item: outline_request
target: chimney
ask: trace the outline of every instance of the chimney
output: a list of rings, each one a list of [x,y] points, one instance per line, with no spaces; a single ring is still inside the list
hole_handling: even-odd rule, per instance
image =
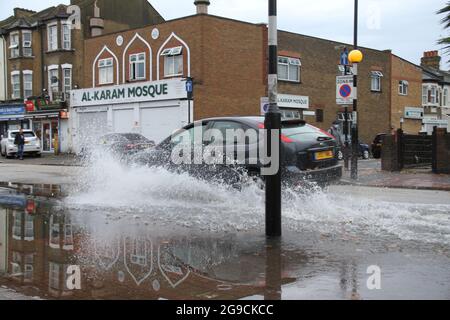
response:
[[[440,66],[441,58],[439,55],[438,51],[427,51],[429,52],[424,52],[424,55],[421,60],[421,66],[426,67],[430,67],[437,70],[440,70]]]
[[[195,4],[197,8],[197,14],[208,14],[208,6],[210,5],[210,1],[208,0],[197,0],[194,2],[194,6]]]
[[[101,18],[100,13],[100,9],[97,5],[97,0],[96,0],[94,6],[94,17],[90,19],[90,22],[91,36],[94,37],[102,35],[104,27],[104,19]]]

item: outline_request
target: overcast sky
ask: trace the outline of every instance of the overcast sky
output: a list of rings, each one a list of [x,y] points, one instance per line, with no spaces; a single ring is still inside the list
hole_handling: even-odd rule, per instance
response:
[[[446,0],[360,0],[360,25],[359,39],[360,45],[377,49],[392,49],[394,53],[418,65],[424,51],[441,49],[436,43],[437,39],[448,34],[440,24],[440,17],[434,13],[445,5]],[[353,0],[278,0],[279,29],[349,43],[353,42]],[[267,22],[267,0],[211,0],[210,13],[216,15],[257,23]],[[194,0],[149,0],[166,20],[177,18],[195,13]],[[14,7],[20,7],[38,10],[61,3],[69,4],[70,0],[0,0],[0,20],[10,16]],[[444,57],[446,62],[450,57]]]

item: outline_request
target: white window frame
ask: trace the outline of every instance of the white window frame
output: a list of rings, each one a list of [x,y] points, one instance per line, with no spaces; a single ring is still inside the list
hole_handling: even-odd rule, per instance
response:
[[[31,96],[33,96],[33,71],[29,70],[24,70],[23,73],[23,87],[24,99],[26,99]],[[31,76],[31,81],[27,81],[26,77]],[[28,94],[27,92],[28,90]]]
[[[9,46],[10,52],[10,57],[12,58],[16,58],[20,56],[20,34],[17,30],[16,32],[12,32],[10,35],[10,48]]]
[[[400,82],[399,80],[399,95],[406,96],[408,95],[409,87],[409,82],[405,80],[401,80]]]
[[[33,55],[32,45],[33,43],[33,34],[31,30],[23,30],[22,33],[22,53],[24,57],[32,57]],[[30,40],[28,41],[25,40],[25,34],[29,34],[30,36]]]
[[[21,86],[20,71],[15,71],[11,72],[11,97],[13,100],[20,99],[21,97]],[[16,89],[13,87],[17,86],[18,84],[18,88]],[[13,80],[17,79],[18,81],[16,82]]]
[[[27,241],[34,241],[35,237],[34,236],[34,217],[28,214],[25,215],[24,226],[24,240]]]
[[[62,66],[61,64],[62,74],[62,90],[66,95],[67,96],[70,92],[72,89],[72,76],[73,78],[72,71],[72,65],[70,64],[63,64]],[[69,71],[69,77],[66,77],[66,71]],[[65,81],[68,80],[68,82]]]
[[[57,65],[52,65],[48,67],[48,73],[47,71],[48,77],[48,93],[50,97],[51,101],[53,101],[55,100],[54,93],[56,93],[60,92],[59,86],[60,82],[59,75],[59,66]],[[56,84],[52,84],[51,78],[51,74],[56,71],[57,75],[58,81]],[[53,88],[54,88],[58,89],[54,91]]]
[[[279,71],[278,73],[278,77],[280,81],[284,81],[296,83],[300,83],[301,81],[301,68],[302,64],[300,59],[298,58],[289,57],[283,56],[278,56],[278,66],[286,66],[287,68],[287,78],[285,78]],[[295,79],[291,78],[291,68],[297,68],[297,79]]]
[[[443,91],[443,97],[441,103],[442,106],[446,107],[448,104],[449,91],[448,88],[444,88]]]
[[[134,81],[145,80],[146,78],[146,55],[145,51],[140,53],[132,54],[129,55],[129,77],[130,81]],[[143,64],[144,68],[143,67],[144,72],[143,76],[137,76],[136,74],[138,69],[136,65]],[[143,55],[143,59],[139,61],[139,56],[140,56]],[[136,57],[136,61],[132,61],[132,57]],[[133,77],[133,70],[135,70],[135,77]]]
[[[47,25],[47,34],[48,46],[48,50],[49,52],[58,50],[59,49],[58,42],[58,24],[59,23],[55,22]],[[51,36],[51,32],[49,31],[53,29],[51,28],[55,28],[55,32],[54,33],[52,38]]]
[[[13,213],[13,220],[12,235],[13,239],[18,240],[22,240],[23,233],[22,232],[22,223],[23,221],[21,212],[16,211],[14,212]]]
[[[71,36],[71,24],[68,22],[66,21],[61,23],[61,45],[63,50],[70,50],[72,49]],[[68,39],[66,40],[64,39],[66,30],[68,30]]]
[[[174,77],[183,75],[184,71],[183,46],[178,46],[171,48],[167,48],[162,51],[160,55],[164,57],[164,77]],[[180,70],[178,73],[176,69]]]
[[[374,92],[381,92],[381,83],[382,77],[384,77],[383,73],[380,71],[371,71],[371,76],[370,74],[371,80],[371,91]],[[376,84],[376,86],[373,85]]]
[[[428,93],[429,87],[425,85],[423,85],[422,88],[422,105],[424,106],[428,104]]]
[[[113,58],[105,58],[107,59],[102,59],[98,61],[99,79],[99,83],[100,85],[111,84],[114,82],[114,62]]]

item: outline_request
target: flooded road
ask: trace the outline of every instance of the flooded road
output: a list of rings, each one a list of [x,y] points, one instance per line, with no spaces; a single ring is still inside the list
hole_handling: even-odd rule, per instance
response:
[[[0,183],[0,300],[27,297],[47,299],[325,299],[450,299],[450,198],[447,192],[419,191],[336,186],[325,189],[286,189],[283,193],[283,239],[277,243],[264,238],[264,193],[258,185],[250,183],[239,190],[156,168],[126,167],[118,163],[102,161],[102,165],[86,168],[73,183],[60,185]]]
[[[218,196],[202,206],[205,198],[195,199],[179,194],[163,203],[152,205],[148,202],[125,204],[112,197],[109,203],[89,204],[91,192],[74,196],[66,195],[60,186],[50,185],[8,185],[0,186],[0,286],[26,296],[47,299],[404,299],[450,299],[449,204],[426,206],[422,204],[380,202],[381,193],[388,200],[393,195],[378,189],[378,202],[368,203],[366,199],[356,196],[352,198],[332,191],[324,192],[317,191],[301,195],[285,194],[285,202],[302,201],[303,207],[298,202],[297,215],[286,208],[284,238],[279,242],[267,241],[263,235],[263,214],[259,203],[238,203],[241,192],[224,189],[229,202]],[[369,279],[368,268],[378,266],[381,272],[381,290],[369,290],[367,283]],[[67,283],[75,267],[80,270],[80,289],[72,289]],[[346,198],[346,203],[338,206],[340,197]],[[186,201],[192,201],[192,206],[186,207]],[[429,198],[441,194],[428,194]]]

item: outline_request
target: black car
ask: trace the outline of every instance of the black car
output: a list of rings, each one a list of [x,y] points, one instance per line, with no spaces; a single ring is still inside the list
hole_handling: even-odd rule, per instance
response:
[[[259,137],[255,140],[246,139],[238,141],[234,136],[232,140],[226,136],[227,130],[241,130],[241,132],[254,132],[259,133],[264,127],[264,117],[224,117],[201,120],[184,127],[163,141],[153,149],[139,154],[133,159],[138,163],[153,166],[163,166],[171,170],[179,172],[186,172],[201,179],[225,181],[226,183],[239,184],[242,177],[242,172],[246,172],[245,176],[259,176],[263,165],[258,153],[260,148]],[[337,151],[338,147],[334,138],[326,132],[308,124],[301,120],[282,121],[281,166],[282,170],[283,182],[290,184],[303,184],[305,180],[326,183],[341,179],[342,174],[342,168],[338,163]],[[208,135],[215,130],[223,133],[224,140],[220,142],[221,152],[230,148],[234,151],[234,160],[245,153],[245,162],[229,164],[207,164],[204,158],[196,164],[191,163],[175,164],[171,157],[173,153],[182,143],[195,144],[195,136],[200,136],[202,147],[206,148],[215,141]],[[190,160],[197,156],[195,151],[190,155]],[[253,157],[257,154],[257,160]]]
[[[381,153],[382,145],[384,137],[386,137],[387,134],[383,133],[380,133],[375,137],[371,147],[373,156],[376,160],[377,159],[381,158]]]
[[[155,147],[155,142],[148,139],[141,134],[133,133],[113,133],[102,136],[96,142],[88,146],[84,147],[80,153],[81,158],[86,158],[94,152],[107,152],[121,159],[126,159],[135,154],[141,151],[149,149]]]

